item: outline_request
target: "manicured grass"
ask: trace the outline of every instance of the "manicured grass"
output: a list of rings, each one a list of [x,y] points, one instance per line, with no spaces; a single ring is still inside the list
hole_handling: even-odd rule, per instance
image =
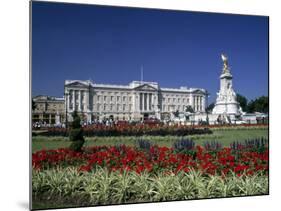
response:
[[[218,130],[214,130],[213,134],[201,135],[195,135],[182,137],[172,136],[149,136],[137,137],[133,136],[129,137],[86,137],[84,146],[109,145],[124,144],[133,146],[137,140],[142,138],[150,141],[154,144],[161,146],[166,146],[171,147],[174,142],[182,138],[188,139],[187,138],[193,139],[197,144],[202,145],[206,141],[210,141],[215,140],[221,142],[223,146],[228,146],[231,142],[236,141],[244,141],[245,139],[258,138],[263,137],[268,138],[268,128],[260,129],[238,129]],[[64,148],[70,145],[69,139],[66,137],[53,137],[37,136],[32,137],[32,150],[33,152],[44,149],[51,149]]]

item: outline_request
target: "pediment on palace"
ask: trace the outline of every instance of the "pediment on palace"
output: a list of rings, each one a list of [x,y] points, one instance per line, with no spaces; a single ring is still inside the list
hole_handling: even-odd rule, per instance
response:
[[[65,85],[65,86],[70,87],[84,88],[87,87],[87,84],[81,83],[83,82],[76,81],[71,83]]]
[[[135,88],[135,90],[142,91],[156,91],[158,90],[154,87],[148,84],[144,84],[142,85],[141,85]]]
[[[207,94],[205,92],[199,89],[196,90],[192,92],[195,94],[203,94],[201,95]]]

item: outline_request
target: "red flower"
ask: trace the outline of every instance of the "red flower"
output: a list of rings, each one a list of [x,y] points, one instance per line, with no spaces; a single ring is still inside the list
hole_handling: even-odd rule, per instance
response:
[[[89,172],[91,170],[91,166],[87,165],[85,165],[81,166],[78,170],[78,171],[82,171]]]

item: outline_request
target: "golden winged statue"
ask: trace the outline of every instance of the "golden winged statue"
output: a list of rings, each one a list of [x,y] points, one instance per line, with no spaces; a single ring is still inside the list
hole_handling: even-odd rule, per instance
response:
[[[221,56],[223,63],[223,69],[225,73],[228,69],[228,58],[225,54],[221,54]]]

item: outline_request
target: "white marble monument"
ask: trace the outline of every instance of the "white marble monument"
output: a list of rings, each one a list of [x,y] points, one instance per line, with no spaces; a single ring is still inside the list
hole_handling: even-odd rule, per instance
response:
[[[242,111],[240,106],[237,100],[235,91],[233,90],[232,81],[232,74],[230,73],[230,69],[228,65],[228,59],[226,55],[222,54],[221,56],[223,63],[223,68],[222,72],[220,76],[220,89],[218,93],[217,92],[217,97],[216,101],[215,106],[212,112],[214,114],[219,115],[222,117],[230,117],[231,120],[234,120],[236,117],[241,115]]]

